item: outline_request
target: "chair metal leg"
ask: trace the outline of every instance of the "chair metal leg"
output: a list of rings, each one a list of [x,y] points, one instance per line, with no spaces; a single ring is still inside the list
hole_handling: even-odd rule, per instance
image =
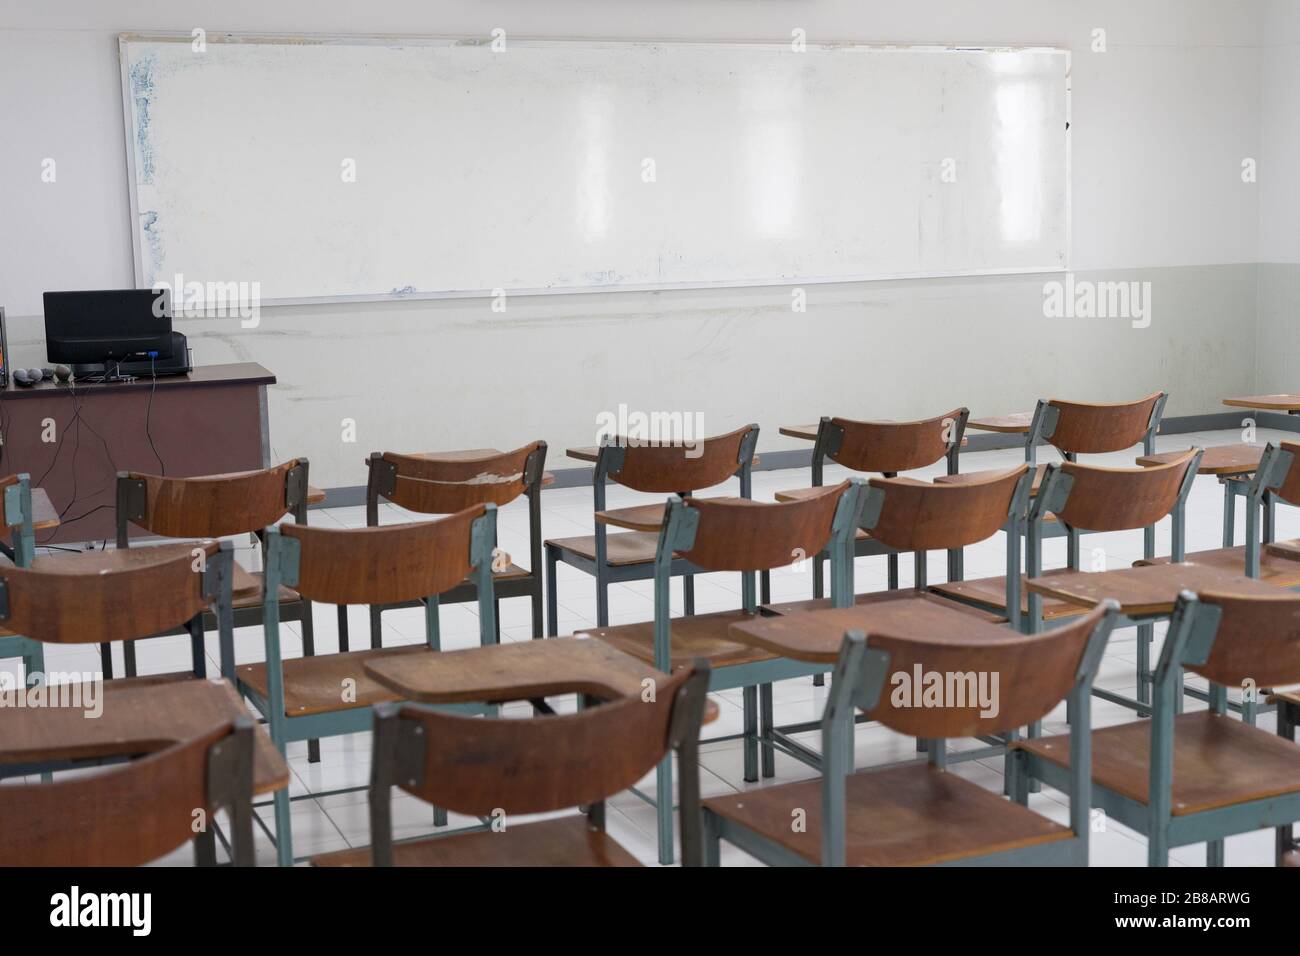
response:
[[[378,648],[382,647],[382,607],[375,605],[369,605],[369,614],[370,640],[372,648]]]
[[[101,670],[105,681],[113,679],[113,664],[111,643],[100,643]]]
[[[1139,703],[1150,704],[1152,691],[1151,652],[1154,635],[1154,627],[1149,624],[1138,625],[1137,632],[1137,696]]]
[[[658,831],[658,850],[659,862],[665,866],[674,862],[673,791],[672,756],[670,752],[663,757],[656,769],[656,808]]]
[[[303,638],[304,656],[315,656],[314,628],[312,606],[310,602],[304,602],[300,622]],[[308,755],[309,763],[320,763],[320,744],[319,739],[312,739],[308,742]],[[372,628],[377,621],[378,617],[378,608],[372,608]]]
[[[216,853],[216,844],[213,820],[209,819],[204,827],[195,837],[193,841],[193,847],[196,867],[215,866],[217,862]]]
[[[819,599],[823,597],[824,593],[824,575],[825,573],[824,560],[821,554],[819,554],[813,558],[813,597]]]
[[[609,626],[608,603],[608,593],[609,585],[606,566],[598,563],[596,569],[597,627],[605,627]]]
[[[551,636],[558,636],[558,618],[557,573],[558,553],[556,549],[546,547],[546,569],[545,580],[546,602],[546,635]]]
[[[532,638],[539,639],[545,636],[545,625],[543,591],[543,585],[540,570],[535,570],[536,579],[531,590],[530,598],[531,610]]]
[[[683,575],[683,584],[684,614],[692,617],[695,613],[695,600],[694,577],[692,574]]]
[[[702,813],[703,819],[703,865],[707,867],[720,867],[720,852],[721,840],[714,815],[705,809]]]
[[[124,655],[124,672],[126,677],[138,677],[135,641],[125,641],[123,645]]]
[[[758,701],[757,686],[751,685],[743,688],[744,730],[743,746],[744,766],[743,778],[745,782],[755,782],[759,779],[758,756]]]
[[[890,553],[887,557],[887,571],[888,579],[887,586],[888,590],[897,590],[899,586],[899,555]]]
[[[277,861],[278,866],[293,866],[293,856],[290,814],[290,803],[288,787],[276,791],[274,798],[274,807]]]
[[[759,686],[760,704],[760,734],[762,742],[761,749],[761,773],[764,778],[772,778],[775,774],[775,749],[772,743],[772,735],[774,727],[773,686],[770,682]]]
[[[337,605],[337,615],[338,649],[340,653],[345,653],[349,651],[349,638],[347,608],[345,605]]]
[[[1207,841],[1207,867],[1222,867],[1225,865],[1224,846],[1224,839]]]

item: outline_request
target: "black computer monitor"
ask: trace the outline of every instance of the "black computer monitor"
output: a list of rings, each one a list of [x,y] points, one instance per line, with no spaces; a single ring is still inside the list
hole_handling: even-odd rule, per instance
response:
[[[46,292],[43,297],[48,361],[52,363],[109,363],[135,356],[153,355],[160,359],[170,358],[172,350],[172,314],[169,290],[133,290],[118,290]]]

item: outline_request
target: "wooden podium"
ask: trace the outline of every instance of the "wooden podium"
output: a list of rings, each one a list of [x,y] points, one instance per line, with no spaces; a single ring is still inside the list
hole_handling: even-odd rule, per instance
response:
[[[57,528],[37,532],[37,545],[115,539],[115,487],[117,471],[134,471],[180,477],[252,470],[270,465],[267,389],[277,379],[257,363],[197,367],[189,375],[141,378],[129,383],[46,382],[23,389],[11,384],[0,393],[0,474],[29,472],[33,487],[44,488],[62,519]]]

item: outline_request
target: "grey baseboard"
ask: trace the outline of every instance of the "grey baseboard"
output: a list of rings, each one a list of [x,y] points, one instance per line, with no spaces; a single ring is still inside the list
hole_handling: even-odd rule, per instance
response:
[[[1253,417],[1257,427],[1300,432],[1300,416],[1271,412],[1256,412],[1241,408],[1240,412],[1225,412],[1165,418],[1160,433],[1165,435],[1241,428],[1243,418]],[[755,471],[775,470],[810,467],[812,453],[810,448],[759,452],[760,463]],[[1007,434],[968,432],[966,453],[999,449],[1021,447],[1024,441],[1019,435]],[[365,505],[365,485],[326,488],[327,500],[314,507],[343,507]],[[555,477],[554,483],[547,486],[547,490],[591,485],[593,468],[588,467],[548,469]]]

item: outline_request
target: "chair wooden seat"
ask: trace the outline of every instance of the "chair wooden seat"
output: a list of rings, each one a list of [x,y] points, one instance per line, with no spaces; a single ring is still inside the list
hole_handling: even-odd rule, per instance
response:
[[[856,594],[854,602],[855,606],[874,605],[900,600],[917,600],[935,603],[945,608],[967,614],[993,624],[1004,624],[1007,620],[1005,616],[951,600],[926,590],[910,588]],[[832,608],[831,598],[821,598],[776,604],[764,605],[761,609],[771,614],[782,615]]]
[[[608,563],[615,566],[623,566],[652,563],[656,555],[658,534],[648,532],[628,532],[606,535],[606,551]],[[596,537],[592,535],[548,540],[546,544],[594,561],[596,556]]]
[[[1300,791],[1300,746],[1276,735],[1247,724],[1235,717],[1202,711],[1175,716],[1172,812],[1175,817]],[[1147,804],[1150,774],[1151,723],[1141,721],[1095,730],[1092,739],[1092,774],[1094,782],[1139,803]],[[1021,740],[1014,745],[1062,767],[1069,767],[1068,736]]]
[[[427,649],[427,645],[422,644],[391,648],[384,648],[283,660],[285,712],[288,717],[296,717],[372,706],[377,703],[397,701],[401,698],[366,674],[364,663],[380,658],[420,652]],[[238,666],[236,672],[239,681],[265,700],[269,700],[268,670],[265,662]],[[355,692],[347,694],[353,700],[344,700],[344,680],[352,680]]]
[[[1259,580],[1279,588],[1289,588],[1300,586],[1300,561],[1274,554],[1265,549],[1261,551]],[[1208,566],[1237,574],[1243,574],[1245,567],[1245,545],[1237,547],[1187,553],[1184,562]],[[1168,557],[1152,559],[1138,559],[1133,566],[1161,565],[1171,563]]]
[[[236,561],[232,582],[232,606],[237,609],[264,605],[264,577],[262,572],[251,572],[243,568]],[[278,598],[281,605],[300,601],[298,593],[282,584],[278,590]]]
[[[634,867],[642,865],[609,834],[590,827],[585,816],[579,814],[511,827],[503,832],[482,831],[403,842],[393,843],[394,866],[423,867],[603,867],[607,866]],[[312,858],[311,865],[323,867],[369,867],[372,862],[372,850],[365,847],[320,855]]]
[[[970,472],[951,475],[942,475],[934,478],[934,484],[967,484],[984,480],[991,475],[1001,473],[997,469]],[[1040,487],[1047,468],[1047,464],[1040,464],[1036,466],[1031,488],[1031,495],[1036,495]]]
[[[751,663],[772,659],[774,655],[736,642],[729,637],[729,628],[732,624],[755,619],[760,615],[736,610],[675,618],[671,621],[671,667],[688,666],[695,658],[706,658],[713,668]],[[617,649],[647,663],[654,663],[654,625],[652,621],[586,630],[591,637],[608,642]]]
[[[846,864],[852,866],[914,866],[931,865],[1072,838],[1071,830],[958,776],[925,764],[853,773],[846,778]],[[704,800],[703,806],[721,817],[751,829],[814,864],[821,862],[821,778]],[[795,832],[791,824],[795,809],[807,812],[805,832]]]
[[[1276,690],[1269,696],[1268,701],[1272,703],[1284,702],[1300,708],[1300,688],[1286,688],[1284,689]]]
[[[1006,576],[993,577],[932,585],[930,589],[935,593],[959,602],[976,602],[987,607],[1006,610]],[[1045,597],[1042,604],[1044,620],[1062,619],[1083,613],[1087,609],[1060,600]],[[1028,614],[1028,594],[1022,576],[1021,613]],[[1073,573],[1067,569],[1053,569],[1043,573],[1040,577],[1049,577],[1056,574]]]

